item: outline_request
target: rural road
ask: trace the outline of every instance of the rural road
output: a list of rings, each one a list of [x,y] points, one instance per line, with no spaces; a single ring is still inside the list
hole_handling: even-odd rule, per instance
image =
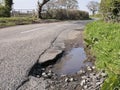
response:
[[[64,42],[65,40],[74,39],[77,37],[84,28],[85,26],[89,21],[85,20],[86,21],[69,21],[52,23],[40,24],[29,25],[17,26],[0,29],[0,90],[35,90],[35,89],[23,89],[21,88],[24,83],[28,81],[30,82],[31,81],[29,78],[29,73],[31,69],[34,65],[36,62],[41,63],[54,59],[56,55],[60,54],[65,48]],[[40,90],[41,89],[37,89],[36,90]]]

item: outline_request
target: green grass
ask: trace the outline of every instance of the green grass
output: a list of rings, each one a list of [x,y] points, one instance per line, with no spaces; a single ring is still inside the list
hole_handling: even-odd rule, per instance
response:
[[[35,19],[34,18],[26,17],[12,17],[8,18],[0,18],[0,28],[10,26],[19,25],[30,24],[34,23]]]
[[[87,25],[85,32],[85,37],[86,45],[91,48],[91,50],[92,54],[96,56],[96,60],[95,64],[98,70],[101,69],[105,69],[108,74],[108,77],[104,83],[102,87],[102,90],[120,90],[120,24],[118,23],[106,23],[102,21],[97,21],[92,23],[91,23]],[[116,89],[117,88],[119,89]]]
[[[61,20],[51,19],[40,19],[33,17],[11,17],[9,18],[0,18],[0,28],[9,27],[10,26],[23,25],[29,24],[42,23],[48,23],[57,22]]]

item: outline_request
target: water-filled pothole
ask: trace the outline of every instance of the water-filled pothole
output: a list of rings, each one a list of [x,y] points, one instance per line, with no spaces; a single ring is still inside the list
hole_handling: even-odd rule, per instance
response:
[[[86,54],[84,50],[84,48],[73,48],[70,52],[63,57],[62,56],[61,60],[58,61],[54,66],[53,70],[56,74],[60,75],[65,74],[69,75],[67,74],[73,74],[77,72],[81,69],[85,67],[87,65],[91,66],[93,64],[90,62],[85,62],[86,58],[87,60]]]

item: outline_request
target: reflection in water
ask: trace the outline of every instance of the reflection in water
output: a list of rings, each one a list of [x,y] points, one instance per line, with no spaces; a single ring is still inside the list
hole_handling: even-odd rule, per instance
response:
[[[88,62],[84,62],[84,61],[86,58],[86,54],[84,50],[84,48],[74,48],[70,51],[71,52],[66,55],[56,64],[55,65],[53,70],[58,74],[60,75],[63,74],[73,74],[80,70],[80,69],[86,65],[90,65],[92,63]]]

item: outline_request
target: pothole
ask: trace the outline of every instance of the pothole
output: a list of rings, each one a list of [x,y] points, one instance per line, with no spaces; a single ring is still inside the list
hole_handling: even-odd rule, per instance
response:
[[[86,68],[86,66],[92,66],[92,62],[89,62],[85,59],[87,59],[87,56],[84,50],[83,41],[82,37],[80,36],[79,35],[76,39],[72,40],[65,41],[65,45],[66,47],[64,52],[63,50],[61,54],[60,52],[57,56],[56,54],[56,57],[51,60],[45,60],[45,62],[44,63],[40,63],[39,61],[32,67],[28,75],[29,76],[41,77],[43,72],[50,70],[52,70],[55,74],[60,75],[64,75],[62,74],[69,75],[76,74],[76,73],[82,69],[82,70]],[[52,54],[47,54],[46,52],[45,56],[51,55]]]
[[[80,48],[73,48],[72,50],[65,52],[64,51],[56,56],[53,60],[49,60],[43,63],[41,63],[37,62],[31,69],[28,75],[28,76],[41,77],[43,72],[46,70],[47,71],[49,69],[51,69],[55,74],[60,75],[71,75],[76,73],[81,70],[86,68],[86,66],[92,66],[92,62],[85,61],[87,58],[86,54],[83,47],[78,47]]]
[[[61,53],[57,54],[55,58],[51,60],[47,60],[46,62],[42,63],[39,62],[39,59],[38,61],[31,69],[28,76],[33,76],[39,78],[37,79],[42,79],[45,81],[47,81],[47,86],[45,86],[46,90],[81,90],[100,90],[101,86],[103,83],[107,75],[106,74],[104,71],[98,72],[97,72],[93,63],[94,62],[90,61],[95,59],[91,57],[90,59],[88,56],[88,52],[86,56],[86,51],[85,53],[83,42],[81,37],[78,37],[78,38],[74,40],[70,40],[65,43],[66,46],[65,51],[64,53],[64,51]],[[46,54],[47,56],[50,54]]]
[[[47,68],[48,66],[53,65],[57,62],[58,59],[60,59],[62,56],[64,52],[63,50],[61,53],[58,54],[57,56],[53,59],[52,60],[49,60],[43,63],[39,63],[39,61],[34,64],[34,66],[30,70],[28,74],[28,76],[41,77],[42,74],[45,71],[45,68]],[[44,69],[44,70],[43,70]]]
[[[92,63],[90,62],[85,61],[87,62],[84,61],[87,59],[86,54],[84,50],[84,48],[80,47],[78,48],[74,48],[63,57],[62,58],[62,59],[57,62],[54,66],[53,71],[59,75],[61,75],[66,74],[64,75],[74,74],[78,72],[78,71],[86,66],[92,66]]]

